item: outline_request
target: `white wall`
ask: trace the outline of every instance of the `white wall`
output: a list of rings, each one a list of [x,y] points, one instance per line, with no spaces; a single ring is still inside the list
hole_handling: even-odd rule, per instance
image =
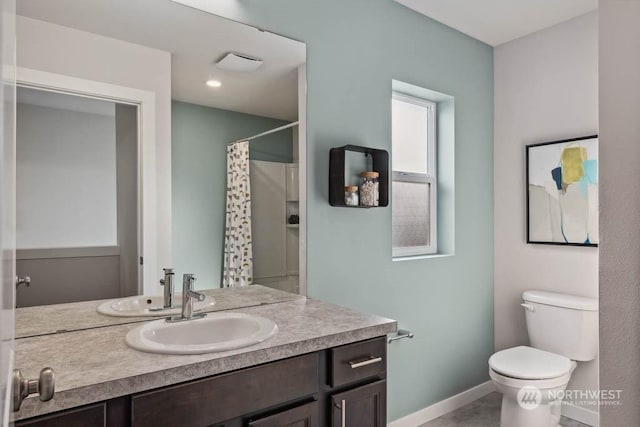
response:
[[[600,222],[602,241],[600,248],[600,368],[602,389],[622,390],[620,406],[603,406],[601,412],[601,427],[640,426],[640,411],[637,406],[640,399],[640,288],[638,284],[640,276],[640,192],[637,187],[640,182],[640,119],[640,1],[600,0],[600,37],[599,60],[601,193]]]
[[[171,264],[171,58],[170,53],[142,46],[19,16],[17,20],[17,66],[154,92],[156,113],[157,225],[157,247],[158,265],[167,266]],[[158,279],[162,275],[159,270]]]
[[[17,111],[16,196],[16,245],[17,249],[103,246],[117,246],[115,115],[109,116],[18,103]]]
[[[598,130],[598,95],[597,90],[598,42],[597,11],[497,47],[494,52],[494,108],[494,161],[495,263],[494,267],[495,345],[497,350],[528,343],[523,310],[519,305],[522,292],[528,289],[541,289],[598,298],[598,249],[587,247],[568,247],[526,244],[525,203],[525,144],[596,134]],[[598,389],[598,365],[595,361],[580,365],[574,374],[568,388],[587,389]]]

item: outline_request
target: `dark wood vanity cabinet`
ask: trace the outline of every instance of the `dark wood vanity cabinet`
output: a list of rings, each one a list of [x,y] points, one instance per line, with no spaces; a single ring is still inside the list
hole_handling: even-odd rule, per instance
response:
[[[363,341],[334,348],[329,350],[330,372],[329,383],[332,388],[331,395],[331,427],[346,427],[356,426],[379,427],[386,426],[386,338],[378,338],[371,340]]]
[[[158,427],[162,426],[203,427],[383,427],[386,423],[386,337],[381,337],[311,353],[231,372],[106,401],[30,419],[17,421],[15,426],[46,427],[102,426],[113,427]]]

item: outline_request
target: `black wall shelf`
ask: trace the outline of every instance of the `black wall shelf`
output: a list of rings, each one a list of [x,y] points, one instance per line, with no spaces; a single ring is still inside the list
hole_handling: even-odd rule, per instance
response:
[[[389,155],[387,151],[378,149],[353,145],[346,145],[341,147],[331,148],[330,153],[329,178],[329,201],[331,206],[344,207],[365,208],[365,206],[349,206],[345,205],[344,188],[346,184],[345,175],[345,151],[358,152],[362,153],[366,156],[371,156],[372,162],[372,171],[379,172],[379,207],[388,206],[389,170]]]

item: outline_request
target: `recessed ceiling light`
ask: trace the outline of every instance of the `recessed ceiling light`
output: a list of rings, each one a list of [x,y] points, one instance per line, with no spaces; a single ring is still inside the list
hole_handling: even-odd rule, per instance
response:
[[[220,81],[211,79],[206,81],[206,85],[213,88],[218,88],[222,85]]]

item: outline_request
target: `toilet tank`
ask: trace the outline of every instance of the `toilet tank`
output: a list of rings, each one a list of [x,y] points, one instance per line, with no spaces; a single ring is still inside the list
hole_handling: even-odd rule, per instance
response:
[[[592,360],[598,355],[598,300],[594,299],[552,292],[538,291],[525,291],[523,295],[526,322],[529,339],[532,347],[556,353],[577,361],[587,361]]]

